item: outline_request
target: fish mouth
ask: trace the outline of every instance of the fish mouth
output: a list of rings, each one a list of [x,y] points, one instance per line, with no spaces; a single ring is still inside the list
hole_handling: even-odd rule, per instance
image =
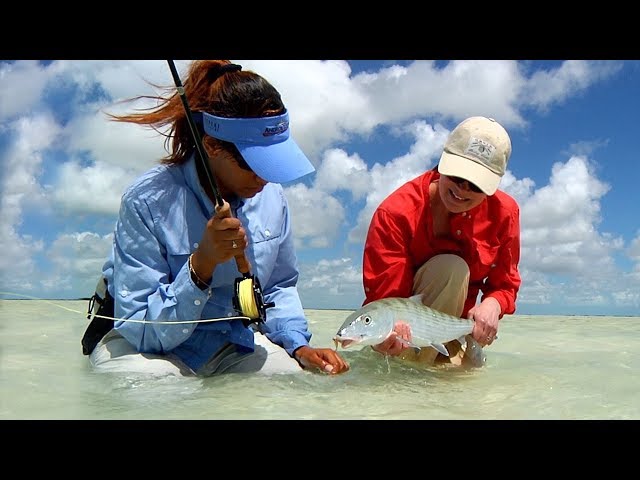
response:
[[[350,338],[338,337],[334,337],[333,340],[336,346],[336,350],[337,349],[339,345],[341,348],[345,349],[352,345],[359,343],[359,341],[355,339]]]

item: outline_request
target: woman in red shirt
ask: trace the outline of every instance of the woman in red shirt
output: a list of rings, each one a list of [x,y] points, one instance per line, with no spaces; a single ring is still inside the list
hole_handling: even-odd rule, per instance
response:
[[[425,305],[452,315],[475,319],[475,325],[471,336],[482,346],[490,345],[496,337],[500,317],[515,312],[515,302],[521,280],[518,270],[520,250],[519,206],[513,198],[497,188],[506,168],[511,152],[511,141],[505,129],[493,119],[482,117],[470,117],[459,124],[449,135],[438,166],[406,183],[388,196],[378,207],[372,218],[365,244],[363,262],[364,304],[386,297],[407,297],[421,293]],[[427,363],[448,360],[432,348],[424,348],[417,354],[395,337],[410,341],[411,334],[408,324],[399,321],[391,335],[373,349],[381,353]],[[465,351],[455,339],[446,345],[452,363],[461,364]],[[480,304],[476,298],[481,291]]]

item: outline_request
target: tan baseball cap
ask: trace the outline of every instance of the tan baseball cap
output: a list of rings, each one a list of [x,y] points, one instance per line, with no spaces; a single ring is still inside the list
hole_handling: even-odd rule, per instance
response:
[[[511,140],[505,129],[495,119],[479,116],[474,116],[462,121],[450,134],[445,144],[437,170],[443,175],[463,178],[476,185],[487,195],[494,194],[504,173],[511,154]]]

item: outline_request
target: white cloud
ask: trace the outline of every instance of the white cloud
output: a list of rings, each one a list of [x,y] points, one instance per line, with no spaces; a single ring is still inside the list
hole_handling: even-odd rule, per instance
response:
[[[302,266],[301,287],[307,295],[335,295],[344,300],[361,296],[360,256],[345,260],[346,251],[335,252],[336,243],[346,234],[345,250],[362,245],[372,212],[387,195],[408,180],[434,166],[449,130],[437,122],[456,121],[474,113],[493,116],[511,130],[527,128],[523,110],[532,107],[544,111],[568,100],[620,69],[618,62],[559,62],[556,68],[529,74],[529,64],[510,61],[453,61],[442,67],[433,61],[419,61],[354,75],[346,61],[259,61],[238,61],[246,69],[254,68],[278,87],[291,114],[293,135],[318,168],[310,186],[296,184],[285,188],[291,208],[296,244],[301,248],[333,249],[334,258]],[[97,213],[104,226],[114,219],[123,190],[135,177],[165,156],[164,139],[153,131],[137,126],[109,121],[104,113],[154,106],[149,99],[120,104],[119,100],[162,92],[148,82],[170,87],[174,84],[166,61],[64,61],[43,67],[33,60],[0,64],[0,134],[5,142],[0,154],[3,170],[1,178],[0,272],[4,284],[25,290],[41,281],[51,288],[92,289],[111,240],[93,232],[53,234],[52,239],[25,233],[24,214],[35,211],[51,218],[87,219]],[[600,180],[588,159],[592,149],[608,143],[606,139],[589,139],[570,147],[575,155],[553,166],[548,184],[537,186],[530,178],[517,178],[508,170],[499,186],[516,198],[522,208],[522,299],[543,305],[561,299],[598,304],[638,305],[640,286],[640,234],[624,249],[624,240],[615,234],[601,231],[601,201],[611,187]],[[389,158],[363,150],[349,140],[366,141],[381,130],[414,141],[404,154]],[[635,264],[635,270],[624,275],[614,263],[614,253],[624,251]],[[51,97],[64,90],[65,105],[51,103]],[[44,255],[55,271],[49,272],[40,266]],[[185,75],[187,61],[176,61],[179,71]],[[332,305],[330,296],[325,296],[327,306]]]
[[[327,195],[321,191],[310,189],[302,184],[296,184],[284,189],[287,197],[291,212],[291,219],[297,248],[309,247],[314,248],[322,248],[329,247],[333,243],[345,217],[344,208],[337,199]]]
[[[628,249],[627,252],[630,258],[636,262],[640,263],[640,231],[637,236],[632,240]]]
[[[78,292],[80,296],[88,296],[92,295],[100,275],[102,267],[112,246],[112,234],[101,236],[91,232],[77,232],[75,233],[61,235],[54,240],[47,252],[48,259],[52,265],[52,270],[42,281],[43,287],[47,290],[57,292]]]
[[[51,196],[60,212],[68,215],[77,213],[84,214],[103,214],[116,216],[119,210],[121,196],[131,179],[131,173],[123,168],[99,162],[87,167],[82,167],[75,161],[71,161],[62,165],[59,169],[57,178]]]
[[[372,113],[379,123],[395,123],[408,120],[416,116],[433,116],[437,118],[458,120],[481,113],[490,115],[504,123],[517,125],[522,124],[523,120],[515,105],[524,80],[515,62],[499,60],[472,60],[468,61],[452,61],[442,68],[432,61],[416,61],[405,67],[393,66],[376,73],[361,74],[354,79],[366,93],[372,105]]]
[[[364,298],[361,280],[362,276],[360,267],[354,265],[350,258],[336,258],[328,260],[322,260],[312,265],[306,264],[301,267],[300,278],[298,287],[303,303],[307,299],[312,299],[317,308],[327,308],[331,309],[350,308],[361,303]]]
[[[358,154],[349,155],[344,150],[338,149],[330,149],[324,152],[322,162],[318,168],[314,181],[314,187],[322,192],[329,194],[341,190],[349,191],[354,199],[359,199],[368,192],[370,187],[368,171],[368,167]]]
[[[571,60],[562,62],[558,68],[547,70],[539,70],[532,74],[521,94],[523,99],[523,105],[530,105],[545,111],[555,104],[561,103],[579,93],[583,92],[590,86],[618,72],[622,67],[621,62],[607,61],[580,61]]]
[[[522,261],[530,270],[551,273],[565,272],[584,273],[594,268],[601,272],[612,270],[614,262],[611,256],[612,251],[621,248],[621,240],[598,232],[597,228],[600,221],[600,200],[609,189],[608,185],[597,179],[591,171],[587,159],[583,157],[572,157],[565,163],[557,163],[553,166],[549,184],[537,190],[521,206],[522,248]]]
[[[346,140],[352,132],[365,133],[371,130],[376,124],[367,113],[369,100],[366,94],[360,90],[350,77],[351,69],[346,61],[290,60],[272,60],[246,61],[238,60],[244,69],[257,71],[279,90],[283,100],[290,113],[292,134],[315,165],[323,149],[337,141]]]
[[[18,115],[27,115],[37,110],[40,100],[49,80],[50,76],[47,68],[40,66],[36,60],[30,60],[11,63],[0,63],[0,122],[4,122]]]
[[[20,233],[25,206],[33,206],[44,205],[44,194],[38,183],[37,178],[41,173],[43,152],[51,146],[59,129],[52,117],[46,114],[40,114],[33,117],[21,117],[10,124],[11,136],[14,140],[3,156],[2,163],[4,171],[1,178],[0,221],[0,277],[5,288],[30,290],[36,280],[37,268],[34,256],[43,250],[44,246],[42,241],[29,235]]]

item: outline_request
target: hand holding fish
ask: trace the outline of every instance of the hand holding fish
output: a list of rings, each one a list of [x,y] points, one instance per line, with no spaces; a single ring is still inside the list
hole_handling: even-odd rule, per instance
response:
[[[389,335],[382,343],[372,346],[373,350],[385,355],[396,356],[400,354],[405,349],[409,348],[409,344],[412,340],[411,328],[409,324],[403,321],[397,321],[394,325],[393,331]]]
[[[499,317],[501,309],[500,305],[496,299],[491,297],[487,297],[478,305],[469,310],[468,314],[468,318],[474,320],[474,327],[472,333],[473,338],[482,346],[491,345],[497,336]]]
[[[305,369],[316,368],[322,371],[333,375],[345,372],[349,370],[349,366],[340,356],[335,350],[328,348],[313,348],[309,346],[302,346],[295,350],[294,355],[297,360]]]
[[[334,338],[337,347],[348,348],[353,345],[374,346],[375,350],[392,355],[400,353],[404,349],[396,345],[396,341],[406,347],[419,350],[425,347],[431,347],[444,356],[450,356],[446,344],[456,339],[466,350],[465,357],[469,357],[472,365],[477,366],[483,365],[486,358],[478,342],[470,335],[475,326],[474,320],[454,316],[425,306],[422,302],[422,295],[415,295],[409,298],[393,297],[384,298],[368,303],[350,314],[338,329]],[[487,318],[493,308],[490,303],[486,304],[487,309],[482,309],[475,314]]]

